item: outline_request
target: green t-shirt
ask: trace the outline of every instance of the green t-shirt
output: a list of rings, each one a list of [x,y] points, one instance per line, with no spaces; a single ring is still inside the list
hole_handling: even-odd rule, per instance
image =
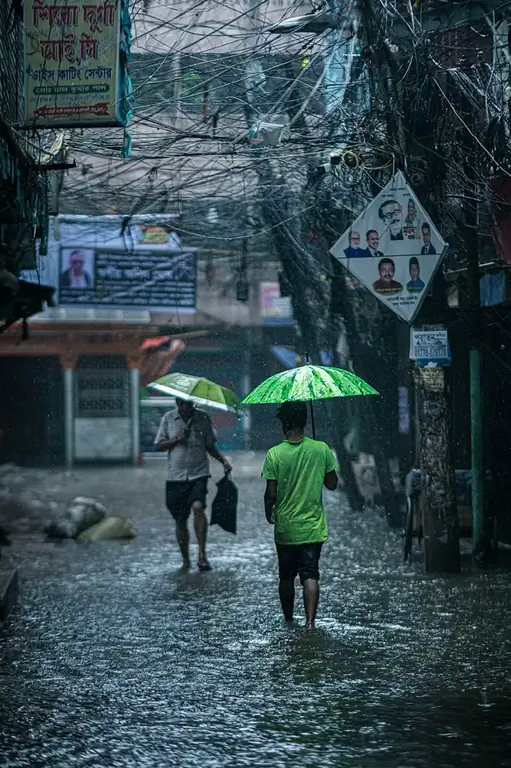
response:
[[[266,457],[262,473],[264,479],[277,481],[277,496],[275,508],[275,540],[277,544],[288,545],[322,542],[328,540],[328,525],[322,502],[322,491],[325,474],[337,468],[337,463],[331,450],[325,443],[305,437],[298,443],[284,442],[270,449]]]

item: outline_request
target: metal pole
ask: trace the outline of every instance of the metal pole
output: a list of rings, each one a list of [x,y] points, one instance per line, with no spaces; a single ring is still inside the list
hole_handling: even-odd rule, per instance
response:
[[[73,465],[74,441],[73,436],[74,418],[73,395],[73,368],[65,368],[63,372],[64,380],[64,418],[65,440],[65,466],[70,469]]]
[[[478,346],[470,350],[470,392],[471,414],[471,452],[472,474],[472,509],[473,543],[474,549],[482,539],[484,530],[484,479],[483,429],[482,387],[481,376],[481,350]]]
[[[245,350],[244,363],[244,370],[242,382],[242,392],[244,397],[250,392],[251,386],[251,379],[250,375],[251,369],[250,361],[251,357],[251,351],[252,341],[249,334],[247,334],[246,339],[247,346]],[[251,416],[250,409],[246,408],[243,413],[242,418],[243,440],[243,446],[244,450],[249,450],[251,443]]]
[[[316,438],[315,420],[314,416],[313,403],[314,402],[310,401],[311,425],[312,431],[312,436],[315,441]]]
[[[132,461],[135,466],[137,465],[140,451],[140,372],[138,368],[130,368],[131,395],[132,447]]]
[[[482,331],[481,325],[480,280],[476,219],[474,215],[470,226],[466,228],[465,238],[467,257],[467,288],[470,314],[469,321],[469,338],[470,350],[469,354],[470,382],[471,453],[472,536],[473,552],[476,553],[480,549],[483,540],[485,511],[484,492],[484,474],[483,414],[482,359],[482,347],[481,343]]]

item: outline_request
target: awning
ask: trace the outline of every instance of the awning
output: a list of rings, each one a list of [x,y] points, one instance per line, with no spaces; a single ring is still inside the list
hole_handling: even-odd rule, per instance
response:
[[[170,336],[164,336],[151,338],[146,339],[141,346],[141,350],[152,349],[156,349],[162,346],[170,340]]]
[[[169,348],[161,349],[162,344],[167,343],[170,337],[159,337],[146,340],[141,346],[140,379],[140,383],[143,388],[151,382],[163,376],[170,371],[172,365],[185,348],[185,343],[180,339],[173,339]],[[158,344],[148,345],[147,342],[159,342]]]

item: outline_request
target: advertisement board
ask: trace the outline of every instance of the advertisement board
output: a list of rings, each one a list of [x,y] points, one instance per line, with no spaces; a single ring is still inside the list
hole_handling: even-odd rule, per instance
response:
[[[121,0],[24,0],[25,41],[25,115],[27,125],[38,127],[108,126],[121,125],[119,110],[121,88],[120,65],[121,16],[122,8]]]
[[[437,329],[412,329],[410,337],[410,359],[415,360],[420,367],[433,364],[443,366],[447,366],[451,364],[451,355],[447,329],[443,328]]]
[[[291,297],[281,297],[279,282],[264,282],[260,284],[260,316],[262,325],[293,325],[293,315],[291,301]]]
[[[401,172],[398,172],[343,234],[331,249],[332,255],[377,298],[402,319],[411,322],[417,314],[439,265],[448,247]]]
[[[164,312],[196,313],[197,264],[198,248],[182,248],[180,240],[167,217],[149,216],[133,217],[127,225],[125,217],[113,215],[96,217],[82,216],[55,217],[51,223],[47,257],[39,258],[37,271],[28,271],[22,276],[35,282],[42,280],[56,287],[58,304],[63,307],[146,310]]]

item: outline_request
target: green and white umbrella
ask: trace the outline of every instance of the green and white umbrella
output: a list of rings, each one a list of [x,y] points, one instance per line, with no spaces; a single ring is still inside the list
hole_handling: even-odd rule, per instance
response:
[[[168,396],[192,402],[198,405],[238,414],[242,409],[242,405],[234,392],[205,378],[179,373],[171,373],[149,384],[148,387]]]
[[[247,396],[243,401],[243,405],[256,404],[278,404],[290,401],[303,401],[311,403],[311,417],[313,433],[315,433],[314,416],[311,401],[333,398],[372,395],[379,395],[377,391],[363,380],[350,371],[327,366],[316,366],[309,363],[300,367],[276,374],[263,382],[251,392]]]

